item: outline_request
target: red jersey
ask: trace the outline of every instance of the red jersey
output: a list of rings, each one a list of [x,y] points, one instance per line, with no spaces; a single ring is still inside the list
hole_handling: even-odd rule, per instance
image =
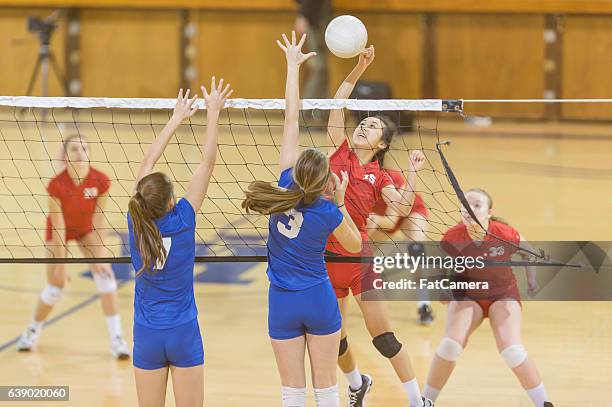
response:
[[[409,216],[417,213],[426,218],[428,217],[428,211],[422,198],[419,194],[415,192],[413,202]],[[385,169],[384,171],[388,173],[396,188],[399,189],[405,186],[407,182],[401,171]],[[381,198],[376,203],[374,209],[374,213],[381,216],[385,216],[388,207],[387,203]],[[401,223],[405,217],[398,219],[398,223]]]
[[[357,156],[349,146],[346,138],[339,148],[330,156],[330,170],[342,179],[340,171],[347,171],[349,180],[345,196],[345,204],[349,214],[361,233],[363,241],[367,240],[366,224],[368,216],[372,211],[377,200],[382,199],[382,191],[385,186],[394,185],[391,177],[381,169],[377,161],[372,162],[362,165]],[[353,255],[346,251],[336,240],[332,233],[328,240],[326,249],[335,253]]]
[[[476,257],[481,256],[486,260],[495,261],[509,261],[516,251],[515,247],[508,244],[508,242],[518,245],[520,241],[520,233],[511,226],[501,222],[489,220],[488,233],[479,246],[470,237],[465,224],[460,223],[447,231],[442,239],[441,246],[444,251],[453,257],[462,256]],[[480,292],[470,293],[474,296],[484,295],[493,297],[499,292],[503,292],[516,285],[516,278],[510,266],[488,266],[482,269],[472,268],[463,272],[464,276],[471,280],[489,281],[489,290],[484,293]]]
[[[70,177],[67,170],[61,172],[48,183],[47,190],[49,195],[59,200],[61,204],[66,230],[66,241],[79,238],[93,230],[93,215],[96,209],[98,197],[106,193],[110,187],[110,180],[105,174],[91,167],[89,173],[83,181],[77,186]],[[52,234],[51,220],[49,216],[47,218],[47,230],[46,237],[47,241],[51,240]]]

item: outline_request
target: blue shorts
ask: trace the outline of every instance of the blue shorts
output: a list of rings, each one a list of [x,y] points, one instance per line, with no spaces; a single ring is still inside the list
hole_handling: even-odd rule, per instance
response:
[[[314,335],[326,335],[334,333],[341,328],[341,316],[338,306],[336,296],[330,281],[326,280],[320,284],[307,289],[296,291],[286,290],[271,284],[269,290],[269,308],[268,321],[269,335],[272,339],[283,340],[303,336],[307,333]]]
[[[204,364],[204,354],[203,345],[197,318],[190,322],[168,329],[153,329],[134,323],[133,336],[133,362],[134,366],[141,369],[152,370],[159,369],[170,365],[183,368],[196,366]]]

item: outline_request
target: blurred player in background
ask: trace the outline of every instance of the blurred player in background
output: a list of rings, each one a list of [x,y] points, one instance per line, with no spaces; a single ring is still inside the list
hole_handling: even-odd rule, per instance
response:
[[[416,257],[423,255],[425,247],[422,243],[427,240],[428,220],[428,212],[424,202],[420,195],[415,192],[412,207],[408,216],[398,216],[386,203],[384,199],[380,199],[376,202],[373,213],[368,217],[368,233],[371,240],[375,242],[388,240],[409,242],[408,251],[411,256]],[[422,325],[430,325],[433,321],[433,315],[428,290],[418,290],[419,302],[417,306],[419,321]],[[405,189],[408,184],[416,186],[416,172],[409,173],[410,181],[405,178],[401,171],[385,169],[393,181],[393,183],[398,190]],[[415,277],[419,275],[417,270]]]
[[[397,189],[388,173],[384,171],[384,157],[389,149],[395,130],[393,123],[384,117],[368,117],[361,121],[350,138],[346,133],[342,109],[331,111],[328,124],[328,134],[334,146],[329,153],[332,173],[338,174],[342,171],[348,172],[349,178],[345,201],[349,213],[362,235],[364,246],[361,255],[367,257],[373,255],[368,245],[367,218],[373,212],[376,201],[382,199],[398,216],[409,216],[414,197],[414,185],[410,184],[403,190]],[[362,406],[364,398],[371,388],[372,380],[368,375],[361,375],[347,340],[346,318],[349,292],[351,292],[359,305],[374,346],[381,355],[389,359],[408,396],[412,407],[429,406],[431,402],[422,398],[408,353],[393,333],[384,301],[373,298],[362,300],[362,294],[373,289],[373,282],[376,278],[370,264],[328,262],[327,266],[343,317],[342,336],[339,352],[338,362],[349,383],[349,406]],[[340,86],[335,95],[336,99],[345,99],[349,97],[357,81],[375,58],[374,47],[370,46],[360,54],[357,65]],[[415,151],[408,161],[408,173],[416,173],[423,165],[425,159],[422,151]],[[327,249],[330,255],[352,256],[332,235],[328,241]]]
[[[533,360],[529,358],[521,339],[521,301],[516,279],[510,266],[489,266],[482,269],[469,269],[463,272],[459,278],[463,280],[478,282],[485,281],[489,283],[489,290],[469,290],[459,293],[458,300],[449,302],[445,336],[440,343],[432,362],[424,392],[426,397],[436,400],[441,390],[450,376],[471,335],[485,318],[489,318],[492,331],[501,357],[516,376],[536,407],[552,407],[546,391]],[[517,249],[514,245],[519,245],[534,250],[514,228],[499,218],[493,216],[493,203],[489,194],[481,189],[471,189],[464,194],[480,225],[469,215],[465,208],[461,209],[462,222],[448,230],[441,241],[442,249],[451,256],[466,256],[475,257],[482,256],[491,261],[509,261]],[[537,290],[535,267],[526,267],[529,295],[533,295]]]
[[[307,32],[307,41],[306,45],[309,51],[316,52],[316,55],[309,60],[306,64],[307,70],[306,80],[304,84],[303,97],[307,99],[312,98],[329,98],[329,90],[328,53],[325,44],[325,30],[332,14],[331,6],[332,0],[295,0],[298,4],[298,15],[295,21],[295,29],[299,36]]]
[[[91,166],[87,141],[79,135],[72,135],[64,141],[61,153],[64,169],[50,181],[47,188],[49,195],[48,201],[49,207],[46,230],[46,244],[50,258],[65,258],[67,254],[66,244],[72,240],[76,241],[85,257],[113,257],[112,253],[104,245],[101,233],[110,181],[106,175]],[[117,283],[110,264],[99,264],[93,263],[90,268],[100,296],[103,311],[106,318],[110,339],[112,356],[123,359],[130,357],[129,348],[122,336],[121,323],[118,312]],[[35,349],[41,334],[43,325],[55,305],[61,298],[68,277],[64,264],[48,264],[47,269],[47,284],[41,292],[32,322],[22,335],[17,343],[18,351],[28,351]]]
[[[202,141],[202,157],[188,184],[184,197],[176,201],[171,180],[162,172],[153,172],[154,167],[181,123],[195,114],[197,96],[189,100],[189,89],[185,94],[180,90],[172,117],[145,153],[136,178],[133,194],[129,203],[128,227],[131,258],[136,274],[134,304],[134,368],[139,405],[150,407],[165,406],[168,372],[171,372],[176,406],[202,406],[204,397],[203,380],[204,353],[194,294],[194,276],[196,211],[201,209],[216,161],[218,133],[218,117],[232,91],[228,85],[223,89],[223,78],[217,86],[213,76],[209,94],[205,87],[201,88],[206,101],[207,117],[206,139]]]
[[[280,151],[280,177],[277,186],[261,181],[251,182],[242,207],[270,216],[268,246],[269,307],[268,320],[269,333],[282,383],[282,407],[302,407],[306,405],[306,382],[304,360],[306,345],[311,364],[312,380],[317,407],[339,407],[336,360],[340,339],[341,316],[325,265],[324,253],[327,240],[331,233],[350,250],[357,253],[361,250],[361,235],[346,210],[344,195],[348,183],[347,172],[342,172],[342,183],[335,174],[330,174],[328,158],[324,152],[316,149],[308,149],[299,154],[299,67],[315,53],[303,54],[301,49],[305,41],[305,34],[297,44],[294,31],[290,42],[283,33],[284,44],[278,41],[279,47],[285,52],[287,63],[286,94],[286,113]],[[332,180],[335,202],[322,196],[328,191]]]

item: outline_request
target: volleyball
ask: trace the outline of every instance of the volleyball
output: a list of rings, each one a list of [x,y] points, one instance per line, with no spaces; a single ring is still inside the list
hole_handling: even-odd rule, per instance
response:
[[[368,37],[367,30],[363,22],[356,17],[349,15],[343,15],[335,18],[328,24],[325,33],[325,41],[328,48],[333,54],[341,58],[352,58],[356,56],[365,49]]]

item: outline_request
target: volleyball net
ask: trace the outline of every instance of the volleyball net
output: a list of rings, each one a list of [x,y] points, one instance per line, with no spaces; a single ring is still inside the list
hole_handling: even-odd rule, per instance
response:
[[[110,178],[110,188],[106,194],[104,207],[97,206],[95,211],[101,220],[93,232],[98,234],[108,254],[104,261],[129,262],[126,213],[136,173],[145,151],[171,116],[175,99],[46,98],[26,97],[0,97],[0,262],[94,262],[102,260],[86,257],[74,242],[69,243],[66,258],[53,258],[46,235],[49,212],[49,182],[64,171],[67,165],[62,154],[64,141],[78,134],[87,144],[89,165]],[[231,99],[220,115],[217,161],[204,204],[197,214],[196,253],[197,261],[265,261],[268,218],[257,214],[246,214],[241,207],[245,189],[254,180],[276,182],[279,176],[279,152],[284,116],[284,99]],[[303,100],[300,118],[300,148],[315,147],[327,150],[334,146],[327,134],[327,113],[333,109],[344,108],[346,131],[349,138],[361,118],[372,115],[384,115],[398,127],[384,166],[407,176],[410,151],[423,150],[427,163],[418,172],[416,190],[427,208],[427,224],[415,224],[413,228],[421,228],[427,240],[436,241],[459,219],[459,202],[439,153],[441,139],[437,129],[440,116],[462,114],[462,102],[455,100],[317,100]],[[156,170],[166,173],[175,184],[175,196],[181,197],[201,157],[201,145],[206,132],[206,114],[201,100],[202,110],[179,128],[156,166]]]

